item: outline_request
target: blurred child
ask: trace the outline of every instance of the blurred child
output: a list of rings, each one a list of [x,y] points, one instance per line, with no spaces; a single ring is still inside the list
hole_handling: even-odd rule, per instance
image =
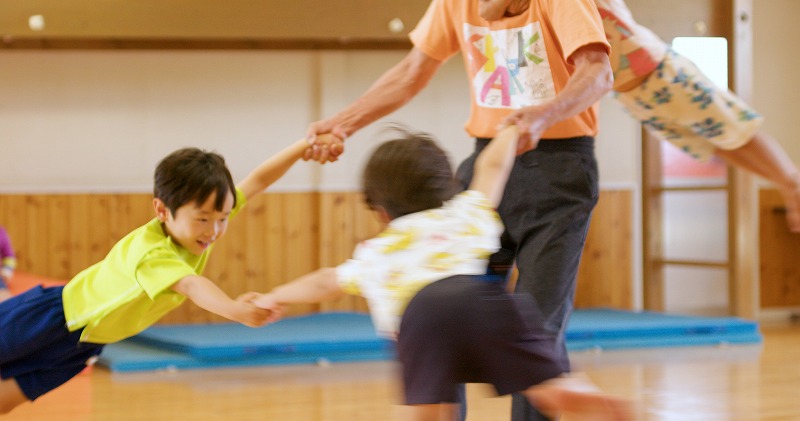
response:
[[[628,420],[629,412],[627,402],[601,394],[584,378],[567,376],[559,366],[552,337],[540,334],[532,323],[535,306],[530,295],[509,295],[501,282],[490,282],[479,276],[486,272],[489,256],[499,248],[499,236],[504,229],[494,208],[498,205],[515,158],[519,135],[516,126],[500,131],[477,159],[474,178],[467,191],[459,193],[446,154],[426,134],[403,132],[401,138],[382,144],[373,154],[364,171],[363,188],[367,203],[388,226],[376,237],[359,244],[350,260],[335,268],[324,268],[278,287],[253,301],[257,306],[278,311],[289,303],[313,303],[337,298],[346,293],[364,296],[368,301],[371,315],[379,334],[396,339],[399,360],[401,364],[406,404],[411,405],[415,420],[452,420],[458,399],[458,385],[467,382],[492,383],[499,394],[521,392],[542,411],[551,415],[575,414],[579,420],[590,414],[593,420]]]
[[[128,234],[115,245],[103,260],[76,275],[66,286],[50,288],[37,287],[0,304],[0,413],[6,413],[26,401],[32,401],[78,374],[101,353],[104,345],[122,340],[143,331],[188,298],[203,309],[251,327],[261,326],[274,319],[275,315],[250,303],[255,293],[244,294],[233,300],[210,280],[201,275],[215,241],[225,234],[229,221],[244,207],[248,199],[261,192],[279,178],[302,156],[307,144],[301,139],[265,161],[236,186],[222,156],[194,148],[179,149],[166,157],[156,167],[154,181],[154,219]]]
[[[11,297],[11,294],[8,288],[7,281],[8,283],[13,275],[16,266],[16,256],[8,234],[4,227],[0,226],[0,303]]]
[[[718,87],[689,60],[671,49],[669,45],[649,29],[637,23],[623,0],[594,0],[602,18],[607,38],[612,47],[611,64],[614,75],[614,88],[617,98],[631,115],[641,122],[656,138],[668,141],[698,160],[705,161],[716,155],[731,165],[750,171],[773,182],[781,193],[786,209],[786,220],[790,231],[800,234],[800,171],[778,142],[761,129],[764,118],[732,92]]]

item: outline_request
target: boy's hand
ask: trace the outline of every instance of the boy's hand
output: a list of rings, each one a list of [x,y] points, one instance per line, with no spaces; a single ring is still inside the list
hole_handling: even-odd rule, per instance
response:
[[[274,317],[272,311],[258,307],[250,302],[245,302],[237,300],[238,307],[234,315],[233,319],[238,322],[249,327],[260,327],[269,323]]]
[[[269,308],[260,307],[256,305],[258,307],[268,311],[270,313],[266,320],[266,324],[270,324],[275,322],[281,319],[285,310],[285,306],[280,305],[276,305]],[[255,305],[254,301],[263,295],[260,293],[250,291],[252,292],[247,292],[238,296],[236,300],[240,302]]]
[[[269,293],[264,294],[258,294],[258,297],[252,300],[252,304],[260,308],[271,311],[274,317],[270,320],[270,324],[271,323],[280,319],[283,315],[285,311],[286,305],[281,303],[276,300],[274,295]]]
[[[269,293],[264,293],[266,294],[261,294],[251,302],[256,306],[261,308],[271,310],[284,307],[284,305],[278,302],[273,294]]]

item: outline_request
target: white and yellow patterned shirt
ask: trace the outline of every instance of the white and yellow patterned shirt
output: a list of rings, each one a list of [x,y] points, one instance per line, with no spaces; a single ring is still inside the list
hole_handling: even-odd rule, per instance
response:
[[[499,238],[503,228],[498,215],[484,195],[476,191],[466,191],[459,194],[439,208],[411,214],[392,220],[386,229],[374,238],[364,241],[357,246],[351,259],[337,267],[337,279],[342,289],[350,294],[363,296],[367,299],[374,324],[379,335],[395,338],[404,309],[413,296],[425,286],[435,281],[459,274],[478,275],[486,273],[489,256],[500,248]]]

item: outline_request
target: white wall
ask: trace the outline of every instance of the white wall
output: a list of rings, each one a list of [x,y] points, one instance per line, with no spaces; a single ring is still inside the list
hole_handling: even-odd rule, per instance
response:
[[[800,45],[800,26],[797,21],[800,14],[800,0],[753,0],[753,106],[766,117],[764,129],[777,139],[796,163],[800,163],[800,143],[797,139],[798,131],[798,119],[797,104],[800,104],[800,89],[797,85],[800,56],[793,51],[793,47]]]
[[[307,124],[319,116],[328,116],[366,90],[379,75],[403,56],[404,52],[349,51],[314,52],[232,51],[3,51],[0,58],[0,96],[0,143],[1,147],[0,192],[150,191],[152,168],[168,151],[190,145],[217,150],[225,156],[237,180],[266,156],[303,135]],[[462,128],[468,112],[467,82],[459,56],[446,64],[424,92],[401,110],[351,137],[342,162],[319,169],[315,164],[300,164],[275,186],[280,190],[337,189],[357,189],[360,167],[387,122],[399,122],[435,134],[451,155],[454,165],[470,153],[473,144]],[[598,142],[603,182],[630,187],[637,179],[637,141],[629,137],[639,132],[614,102],[609,100],[603,108],[603,132]]]
[[[227,158],[235,177],[240,178],[263,158],[300,136],[309,119],[311,57],[308,53],[285,52],[15,51],[0,53],[0,99],[0,140],[2,155],[0,170],[0,191],[150,191],[152,181],[152,170],[159,159],[174,149],[190,145],[217,150]],[[309,169],[298,167],[280,184],[287,188],[306,188],[312,179]]]
[[[8,82],[0,85],[0,139],[2,162],[0,166],[0,192],[150,191],[153,168],[160,158],[176,148],[190,145],[216,150],[225,156],[236,180],[241,178],[265,157],[304,135],[307,124],[321,115],[329,115],[361,93],[386,69],[402,57],[402,52],[391,52],[157,51],[17,51],[0,53],[0,78]],[[453,156],[454,164],[468,154],[472,144],[461,127],[467,116],[467,93],[459,88],[467,82],[459,60],[449,62],[422,95],[385,121],[397,121],[434,133]],[[274,187],[279,190],[357,189],[360,167],[384,125],[380,122],[361,132],[348,141],[347,153],[338,165],[298,164]]]

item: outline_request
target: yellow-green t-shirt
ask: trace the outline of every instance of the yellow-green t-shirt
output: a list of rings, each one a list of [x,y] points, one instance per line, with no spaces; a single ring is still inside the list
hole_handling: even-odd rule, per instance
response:
[[[194,255],[171,239],[164,231],[160,222],[156,218],[128,234],[115,245],[103,260],[79,273],[65,287],[62,294],[64,311],[68,329],[72,331],[84,328],[80,341],[102,344],[116,342],[139,333],[179,306],[186,297],[172,290],[171,286],[186,276],[202,274],[213,244],[200,255]],[[246,197],[237,189],[236,205],[231,214],[231,218],[246,204]]]

